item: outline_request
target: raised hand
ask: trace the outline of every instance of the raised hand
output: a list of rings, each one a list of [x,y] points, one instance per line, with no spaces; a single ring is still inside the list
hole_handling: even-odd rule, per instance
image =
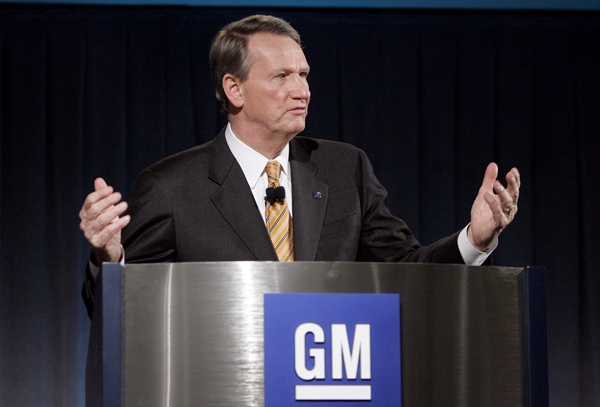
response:
[[[521,185],[520,174],[516,168],[511,169],[506,176],[507,184],[506,188],[497,180],[498,174],[498,166],[494,163],[490,163],[487,167],[483,181],[471,210],[471,223],[468,232],[469,239],[476,249],[486,252],[496,247],[499,234],[513,221],[518,209],[519,190]]]
[[[121,230],[130,222],[130,215],[121,216],[127,208],[127,202],[121,201],[122,196],[119,192],[115,192],[112,187],[107,185],[105,181],[101,178],[97,178],[94,183],[95,191],[89,194],[86,198],[79,214],[81,220],[80,227],[89,243],[92,245],[92,261],[98,266],[103,262],[118,262],[121,258],[122,254],[121,241]]]

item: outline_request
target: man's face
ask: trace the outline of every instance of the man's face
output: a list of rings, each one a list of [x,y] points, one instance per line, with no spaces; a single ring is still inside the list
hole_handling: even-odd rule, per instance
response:
[[[307,79],[309,67],[301,47],[292,39],[286,36],[267,33],[259,33],[251,36],[248,42],[248,50],[251,65],[247,79],[240,86],[243,98],[243,105],[240,113],[245,124],[254,133],[258,133],[272,137],[292,137],[304,130],[310,97],[310,93]]]

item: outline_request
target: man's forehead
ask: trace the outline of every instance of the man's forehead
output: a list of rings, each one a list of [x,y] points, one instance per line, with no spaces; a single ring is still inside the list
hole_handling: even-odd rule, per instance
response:
[[[248,44],[248,50],[251,57],[258,57],[262,54],[268,58],[283,57],[292,57],[305,59],[305,57],[301,47],[295,40],[288,36],[283,34],[275,34],[262,32],[253,34],[249,37]]]

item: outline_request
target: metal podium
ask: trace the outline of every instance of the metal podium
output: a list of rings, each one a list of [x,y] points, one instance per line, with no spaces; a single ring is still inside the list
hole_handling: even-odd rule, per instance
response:
[[[264,293],[399,293],[401,300],[401,343],[402,399],[405,406],[548,406],[545,289],[545,271],[532,268],[474,267],[453,265],[365,263],[340,263],[215,262],[126,265],[107,263],[99,275],[90,338],[86,379],[86,403],[88,407],[145,406],[197,406],[258,407],[264,405],[263,300]]]

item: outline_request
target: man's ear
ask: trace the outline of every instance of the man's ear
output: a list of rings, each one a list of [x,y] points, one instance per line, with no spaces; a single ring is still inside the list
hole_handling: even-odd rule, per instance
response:
[[[240,108],[244,105],[243,93],[240,80],[234,76],[230,74],[226,74],[223,78],[222,83],[225,94],[232,105],[236,108]]]

